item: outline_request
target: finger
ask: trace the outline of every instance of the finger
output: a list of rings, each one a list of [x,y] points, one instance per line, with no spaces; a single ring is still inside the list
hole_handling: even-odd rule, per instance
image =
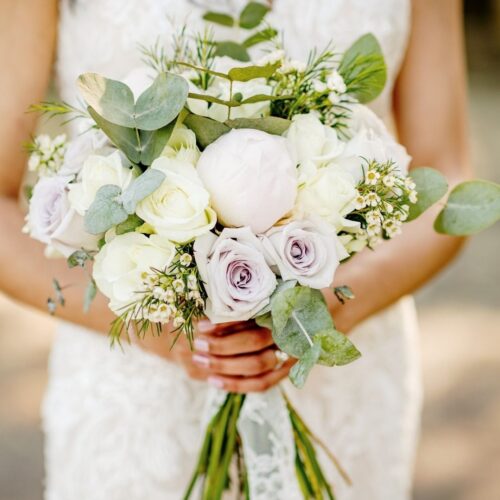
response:
[[[199,335],[194,342],[194,350],[200,353],[204,353],[221,356],[231,356],[248,353],[257,352],[269,347],[274,344],[270,330],[256,327],[255,329],[237,332],[224,336],[213,336]]]
[[[254,354],[234,356],[220,356],[193,354],[192,361],[198,366],[207,370],[212,374],[240,376],[257,376],[274,370],[278,363],[274,349],[269,348]]]
[[[233,331],[238,331],[245,328],[251,326],[249,325],[255,326],[254,322],[244,321],[230,322],[226,323],[214,324],[208,320],[199,320],[197,324],[197,333],[204,335],[214,335],[228,332]]]
[[[234,377],[218,375],[212,375],[207,378],[208,382],[218,388],[230,392],[241,393],[262,392],[267,390],[276,385],[287,376],[291,367],[295,362],[295,360],[288,360],[280,369],[272,371],[256,377]]]

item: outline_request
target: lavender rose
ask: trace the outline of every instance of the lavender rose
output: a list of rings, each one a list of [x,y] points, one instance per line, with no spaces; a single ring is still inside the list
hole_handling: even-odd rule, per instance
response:
[[[203,280],[206,284],[206,289],[208,296],[206,311],[208,318],[214,323],[220,323],[232,321],[243,321],[252,318],[269,303],[270,297],[276,287],[277,282],[276,277],[267,263],[263,254],[263,248],[259,240],[248,227],[233,229],[225,228],[218,238],[212,233],[205,234],[197,239],[194,246],[196,262]]]
[[[84,228],[83,219],[71,206],[68,199],[68,182],[69,178],[65,177],[54,176],[41,178],[34,188],[27,219],[26,231],[35,239],[47,244],[47,256],[62,256],[67,257],[77,249],[97,250],[98,237],[87,233]]]
[[[261,239],[269,260],[277,267],[283,280],[297,280],[301,285],[319,289],[331,286],[339,261],[349,256],[330,226],[321,220],[306,220],[292,222],[286,225],[273,228]]]

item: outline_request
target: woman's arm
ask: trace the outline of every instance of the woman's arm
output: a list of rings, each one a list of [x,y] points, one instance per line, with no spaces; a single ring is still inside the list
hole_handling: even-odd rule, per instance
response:
[[[413,159],[412,166],[431,166],[441,171],[452,185],[466,179],[470,173],[466,113],[466,85],[462,20],[462,2],[458,0],[413,0],[412,31],[406,58],[395,89],[394,102],[400,141],[405,145]],[[357,298],[342,307],[330,292],[328,296],[333,315],[340,331],[349,331],[361,321],[391,304],[402,296],[415,290],[437,273],[456,255],[463,243],[463,239],[439,235],[433,229],[433,222],[440,209],[436,207],[415,221],[405,226],[403,235],[378,247],[375,252],[365,251],[355,257],[347,264],[340,267],[336,277],[336,284],[350,285]]]
[[[63,286],[82,281],[83,277],[68,270],[64,260],[46,260],[41,244],[20,233],[24,223],[24,215],[19,205],[18,198],[26,162],[26,155],[21,146],[34,131],[36,115],[26,113],[28,106],[43,99],[50,79],[55,49],[57,29],[57,0],[1,0],[0,5],[0,60],[3,68],[0,83],[0,232],[1,237],[0,252],[0,289],[15,299],[46,311],[46,299],[55,293],[51,288],[52,278],[56,277]],[[65,289],[66,306],[58,311],[58,316],[104,332],[108,327],[112,317],[103,298],[98,299],[92,308],[91,314],[85,315],[82,310],[82,286],[73,286]]]

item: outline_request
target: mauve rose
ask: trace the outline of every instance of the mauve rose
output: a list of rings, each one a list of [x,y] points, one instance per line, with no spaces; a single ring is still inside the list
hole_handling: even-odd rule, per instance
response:
[[[226,227],[218,237],[211,233],[205,234],[197,239],[194,246],[196,262],[205,285],[208,296],[205,314],[214,323],[220,323],[232,321],[243,321],[252,318],[269,303],[270,297],[277,285],[276,277],[265,260],[263,247],[261,243],[248,227],[233,229]]]
[[[283,280],[297,280],[301,285],[319,289],[329,287],[332,283],[336,269],[340,261],[349,256],[329,225],[321,220],[304,220],[302,221],[294,221],[286,225],[273,228],[261,238],[264,247],[269,261],[276,265]]]
[[[87,233],[84,228],[83,219],[71,206],[68,199],[68,178],[55,176],[41,178],[34,188],[30,204],[26,229],[32,238],[47,244],[47,255],[52,256],[62,256],[67,257],[76,250],[83,248],[87,250],[96,250],[99,237]]]

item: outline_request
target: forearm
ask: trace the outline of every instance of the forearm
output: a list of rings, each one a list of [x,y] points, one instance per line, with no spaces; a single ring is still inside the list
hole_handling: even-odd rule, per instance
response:
[[[463,239],[440,235],[433,230],[433,222],[439,210],[438,207],[428,211],[418,219],[406,225],[401,236],[383,243],[373,251],[365,250],[338,268],[335,280],[335,286],[348,285],[353,291],[356,297],[342,306],[331,291],[324,291],[337,328],[341,331],[348,332],[363,320],[387,307],[403,296],[414,291],[426,282],[447,264],[457,253],[463,244]]]
[[[47,312],[47,299],[54,296],[55,292],[52,283],[55,277],[64,289],[65,307],[58,306],[56,314],[60,318],[72,321],[100,332],[107,332],[114,316],[107,306],[107,300],[102,295],[98,294],[90,309],[89,313],[85,314],[83,310],[83,296],[85,287],[88,281],[87,271],[76,269],[69,269],[64,259],[47,259],[44,255],[42,245],[21,232],[24,224],[24,217],[16,199],[8,196],[0,196],[0,232],[3,236],[0,248],[0,261],[2,265],[2,270],[0,274],[0,289],[14,299]]]

